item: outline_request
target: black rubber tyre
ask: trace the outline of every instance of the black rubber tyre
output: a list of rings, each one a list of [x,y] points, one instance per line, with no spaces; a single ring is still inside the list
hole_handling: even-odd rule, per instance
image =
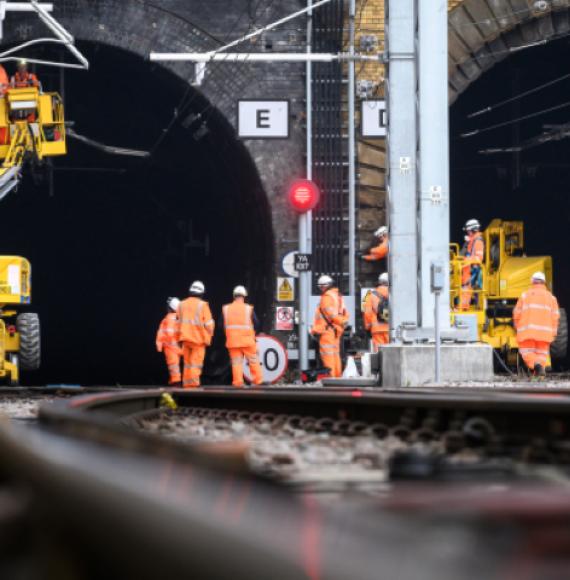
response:
[[[39,369],[41,361],[40,323],[38,314],[34,313],[22,313],[17,316],[16,324],[20,337],[20,347],[19,356],[20,368],[25,371],[33,371]]]
[[[558,333],[554,341],[551,345],[550,351],[552,360],[555,361],[561,361],[567,357],[568,341],[568,323],[566,310],[562,307],[560,310],[560,319]]]

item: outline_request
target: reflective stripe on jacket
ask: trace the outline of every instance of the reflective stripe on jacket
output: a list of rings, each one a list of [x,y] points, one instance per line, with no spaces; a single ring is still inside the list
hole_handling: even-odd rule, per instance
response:
[[[233,303],[223,306],[223,312],[224,324],[226,335],[226,344],[227,348],[244,348],[256,345],[253,318],[253,314],[254,310],[252,305],[247,304],[241,300],[235,300]]]
[[[191,296],[180,304],[179,311],[180,333],[180,341],[198,346],[210,345],[214,331],[214,323],[208,303],[197,297]]]
[[[462,271],[462,285],[466,286],[468,285],[474,288],[482,288],[482,278],[481,265],[484,259],[485,247],[485,243],[482,234],[478,231],[467,243],[464,254],[465,260],[465,265]]]
[[[156,347],[159,352],[163,351],[164,347],[179,348],[179,324],[177,314],[173,312],[166,314],[160,325],[156,337]]]
[[[378,319],[378,311],[380,304],[380,296],[388,300],[389,294],[388,286],[378,286],[375,291],[379,296],[376,295],[371,291],[366,298],[363,318],[365,329],[372,334],[389,331],[389,326],[387,322],[380,322]]]
[[[556,299],[542,283],[534,285],[520,297],[513,312],[513,317],[517,333],[517,340],[519,343],[527,340],[541,341],[551,343],[557,335],[560,315],[558,303]]]
[[[14,88],[39,87],[39,82],[36,75],[32,73],[26,73],[23,77],[18,71],[12,76],[10,85]]]
[[[332,330],[339,336],[343,331],[345,326],[349,319],[342,296],[337,288],[330,288],[321,297],[319,305],[315,312],[314,323],[311,332],[314,334],[322,334],[328,330]]]

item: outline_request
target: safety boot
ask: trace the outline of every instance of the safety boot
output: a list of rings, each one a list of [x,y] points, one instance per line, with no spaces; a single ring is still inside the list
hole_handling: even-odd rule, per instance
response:
[[[540,377],[545,377],[546,375],[545,367],[538,363],[537,362],[534,366],[534,372],[535,376]]]

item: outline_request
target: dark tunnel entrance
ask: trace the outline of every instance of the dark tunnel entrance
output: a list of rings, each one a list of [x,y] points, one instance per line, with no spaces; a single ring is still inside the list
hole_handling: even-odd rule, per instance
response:
[[[467,219],[478,218],[485,227],[493,218],[524,221],[526,250],[528,255],[552,255],[554,264],[554,290],[562,307],[570,307],[570,246],[567,241],[570,225],[570,138],[550,142],[515,153],[481,154],[483,149],[514,147],[542,133],[545,126],[570,123],[570,78],[567,58],[570,41],[566,38],[515,54],[493,68],[468,88],[451,108],[450,124],[451,174],[451,236],[453,241],[461,241],[463,236],[461,229]],[[515,100],[486,114],[467,119],[469,114],[524,93],[565,75],[569,77],[544,89]],[[459,135],[556,108],[552,111],[465,138]]]
[[[191,280],[203,280],[216,319],[236,283],[247,285],[259,316],[264,319],[270,306],[274,246],[270,207],[253,161],[225,118],[202,96],[175,75],[132,54],[101,45],[83,44],[82,48],[92,63],[90,72],[65,72],[66,119],[74,122],[74,131],[104,143],[154,152],[151,160],[111,156],[69,139],[69,156],[55,160],[52,173],[43,171],[39,183],[28,172],[19,191],[2,202],[1,252],[29,257],[33,270],[33,308],[42,319],[43,369],[23,380],[34,383],[127,384],[165,384],[166,374],[162,356],[155,352],[154,339],[168,296],[185,297]],[[210,350],[205,371],[212,381],[222,380],[218,373],[226,358],[221,332],[217,331],[216,348]],[[45,90],[59,90],[61,80],[59,71],[38,70]],[[175,110],[180,114],[166,133]]]

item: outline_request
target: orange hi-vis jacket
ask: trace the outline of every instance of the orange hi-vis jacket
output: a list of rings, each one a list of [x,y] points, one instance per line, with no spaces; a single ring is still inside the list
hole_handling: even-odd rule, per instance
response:
[[[24,76],[19,74],[21,73],[17,72],[11,77],[11,86],[14,88],[39,87],[39,82],[37,77],[35,74],[27,72]]]
[[[174,311],[166,315],[160,325],[156,337],[156,346],[158,352],[162,352],[166,347],[179,349],[179,324],[177,315]]]
[[[0,67],[0,94],[2,95],[6,92],[10,85],[10,81],[7,73],[5,69],[1,64]]]
[[[234,300],[234,302],[223,306],[223,312],[224,324],[226,335],[226,344],[227,348],[244,348],[256,345],[253,318],[254,307],[241,300]]]
[[[388,236],[384,236],[383,240],[376,246],[370,249],[369,254],[365,255],[363,260],[370,261],[378,261],[386,257],[389,251],[389,247]]]
[[[313,326],[311,330],[311,334],[320,335],[329,330],[333,330],[336,336],[341,335],[349,319],[345,306],[344,299],[337,288],[331,288],[322,294],[319,305],[316,309]]]
[[[180,304],[178,316],[179,316],[180,340],[182,342],[197,346],[207,346],[211,344],[215,326],[208,303],[197,297],[191,296],[185,300]]]
[[[364,314],[364,325],[366,330],[373,334],[389,331],[389,323],[379,321],[378,314],[381,298],[382,297],[388,299],[389,295],[389,290],[387,286],[382,285],[377,287],[374,292],[370,292],[366,298]]]
[[[518,343],[528,340],[540,341],[550,343],[554,340],[557,334],[560,314],[557,300],[543,284],[534,284],[529,290],[523,293],[519,299],[513,312],[513,317],[517,333],[517,339]]]
[[[462,282],[464,285],[469,283],[471,278],[471,266],[479,266],[483,263],[485,248],[485,243],[482,235],[479,231],[468,241],[465,253],[465,266],[463,270],[463,278]]]

